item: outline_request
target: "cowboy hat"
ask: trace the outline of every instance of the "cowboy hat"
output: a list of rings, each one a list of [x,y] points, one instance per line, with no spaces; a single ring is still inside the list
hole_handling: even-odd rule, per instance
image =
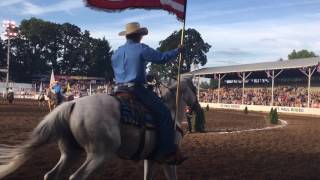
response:
[[[147,35],[148,33],[148,29],[144,27],[140,27],[140,24],[136,22],[134,22],[126,24],[126,30],[119,33],[119,36],[124,36],[132,34],[134,34]]]

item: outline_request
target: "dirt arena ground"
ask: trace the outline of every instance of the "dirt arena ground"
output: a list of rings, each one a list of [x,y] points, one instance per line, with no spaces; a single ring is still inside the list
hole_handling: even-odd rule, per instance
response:
[[[254,128],[261,128],[269,125],[265,119],[266,114],[250,112],[247,116],[243,112],[214,110],[206,113],[207,121],[207,129],[211,133],[192,134],[188,134],[183,141],[183,150],[190,157],[188,161],[178,167],[178,175],[180,180],[239,179],[250,179],[254,180],[265,179],[320,179],[320,117],[304,117],[284,115],[280,115],[280,118],[286,120],[289,124],[284,128],[271,130],[251,132],[246,132],[230,134],[219,134],[214,132],[240,130]],[[47,109],[39,109],[33,101],[20,101],[13,105],[7,105],[0,101],[0,144],[8,144],[13,145],[18,143],[27,138],[29,133],[47,112]],[[6,178],[6,180],[42,180],[44,174],[51,169],[58,160],[59,154],[55,144],[50,144],[40,149],[32,160],[27,161],[18,171]],[[119,161],[107,163],[104,168],[89,179],[96,180],[134,180],[143,179],[143,162]],[[164,179],[164,175],[159,167],[156,177],[157,180]],[[74,170],[77,166],[70,168]]]

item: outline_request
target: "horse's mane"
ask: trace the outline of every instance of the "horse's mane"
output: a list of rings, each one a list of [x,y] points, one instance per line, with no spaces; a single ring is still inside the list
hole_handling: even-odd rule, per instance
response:
[[[170,84],[167,85],[167,90],[165,94],[163,94],[163,98],[167,103],[171,103],[171,108],[174,108],[174,111],[179,113],[178,116],[178,121],[174,121],[179,124],[180,124],[180,122],[185,116],[184,107],[185,109],[186,104],[187,103],[182,100],[184,99],[180,97],[179,105],[180,106],[176,107],[176,97],[177,81],[175,81]],[[181,78],[180,85],[180,91],[181,93],[186,92],[191,92],[189,91],[185,91],[186,87],[187,88],[191,89],[194,93],[195,96],[196,94],[196,90],[190,78]]]

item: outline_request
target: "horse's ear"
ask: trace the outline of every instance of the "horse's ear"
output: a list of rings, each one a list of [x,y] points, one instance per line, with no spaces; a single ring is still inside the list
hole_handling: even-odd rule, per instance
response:
[[[188,83],[192,83],[193,84],[192,82],[193,76],[183,76],[182,75],[181,80]]]
[[[193,79],[193,75],[183,75],[182,74],[181,79],[186,80],[192,80]]]

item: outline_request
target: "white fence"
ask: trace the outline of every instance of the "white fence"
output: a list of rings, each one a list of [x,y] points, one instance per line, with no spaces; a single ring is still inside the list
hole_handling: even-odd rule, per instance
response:
[[[308,108],[292,107],[272,106],[252,105],[248,105],[230,104],[226,104],[210,103],[200,102],[200,105],[203,107],[207,107],[208,104],[209,106],[209,108],[226,109],[239,110],[244,110],[246,106],[247,107],[249,111],[268,112],[269,112],[271,108],[276,108],[278,112],[283,113],[299,114],[304,115],[315,115],[320,116],[320,108]]]
[[[34,93],[35,95],[34,89],[32,85],[33,84],[25,83],[16,83],[10,82],[9,85],[10,88],[11,86],[15,94],[15,98],[26,98],[31,99],[29,98],[34,98]],[[0,95],[3,97],[5,93],[6,87],[6,83],[4,82],[0,82]]]
[[[14,83],[10,82],[9,85],[9,87],[12,87],[15,92],[18,92],[22,90],[20,89],[24,89],[24,91],[32,91],[32,87],[33,89],[31,82],[30,84],[28,83]],[[0,91],[1,93],[5,91],[6,85],[6,83],[4,82],[0,82]]]

